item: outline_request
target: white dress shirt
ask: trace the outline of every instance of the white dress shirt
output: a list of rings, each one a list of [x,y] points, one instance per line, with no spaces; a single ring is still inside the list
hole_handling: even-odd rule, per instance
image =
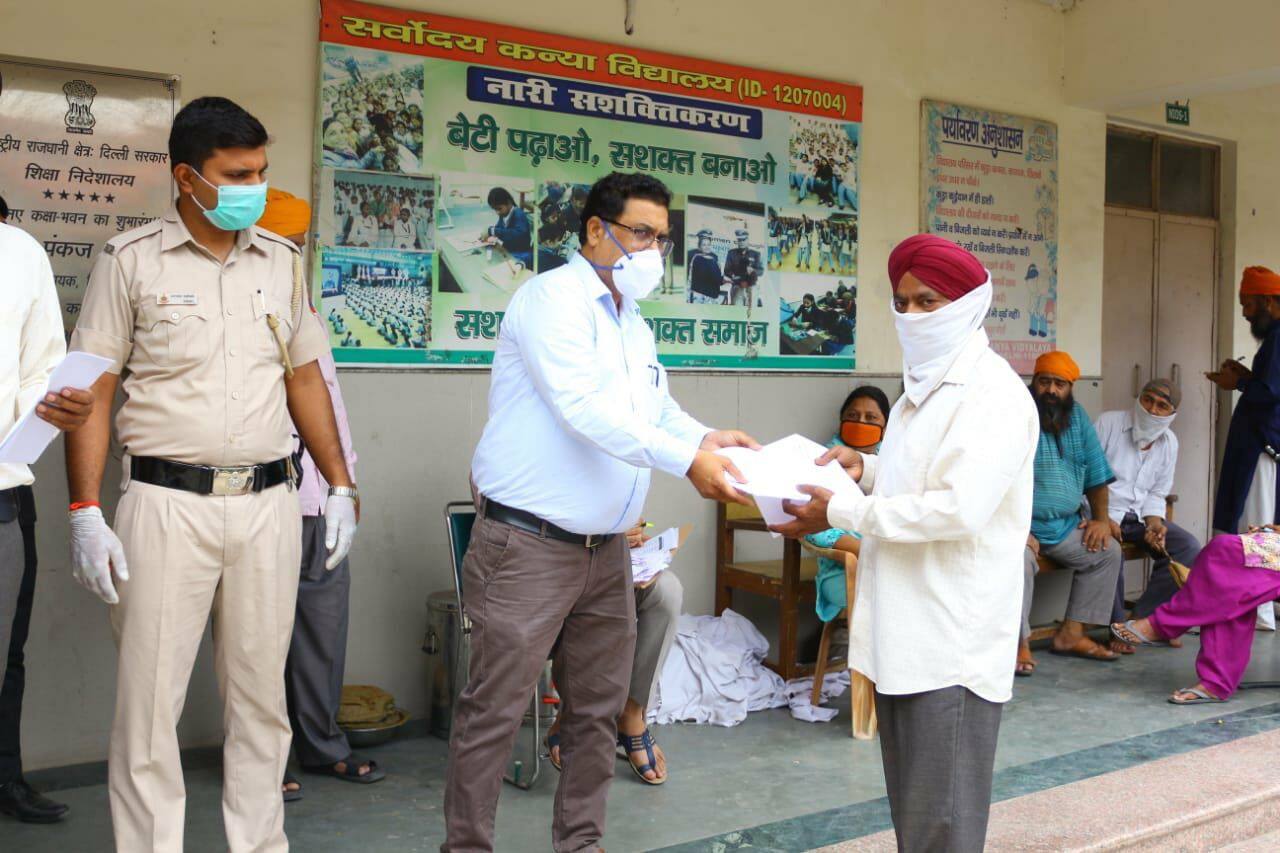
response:
[[[658,362],[653,336],[634,301],[624,296],[620,311],[592,265],[577,253],[568,264],[530,279],[513,295],[502,322],[493,361],[488,421],[472,461],[472,475],[477,489],[487,498],[528,512],[576,534],[600,534],[626,531],[639,519],[654,466],[675,476],[685,475],[708,428],[683,412],[669,394],[666,371]]]
[[[850,635],[849,664],[872,680],[881,694],[905,695],[962,685],[987,701],[1004,702],[1010,698],[1020,624],[1024,550],[1031,520],[1034,458],[1039,432],[1038,416],[1029,391],[1006,361],[991,350],[984,329],[975,330],[942,380],[917,406],[904,394],[892,409],[879,456],[865,456],[861,485],[868,494],[844,494],[831,502],[827,516],[831,526],[859,532],[863,537]]]
[[[1177,437],[1168,429],[1145,451],[1139,449],[1133,438],[1133,412],[1127,409],[1101,413],[1094,426],[1108,462],[1116,478],[1109,486],[1108,514],[1117,524],[1131,511],[1142,521],[1149,516],[1165,517],[1167,496],[1172,490],[1178,450]]]
[[[65,355],[65,341],[59,301],[48,256],[40,243],[23,230],[0,223],[0,438],[7,434],[20,416],[34,405],[43,394],[52,371]],[[27,465],[0,464],[0,490],[30,484],[35,480]]]

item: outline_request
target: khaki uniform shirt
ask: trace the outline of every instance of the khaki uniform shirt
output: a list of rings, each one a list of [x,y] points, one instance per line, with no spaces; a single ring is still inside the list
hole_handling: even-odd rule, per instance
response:
[[[322,325],[305,316],[310,309],[305,293],[296,311],[291,310],[294,259],[298,249],[291,242],[256,227],[238,232],[234,248],[223,264],[195,242],[173,205],[162,218],[108,241],[91,274],[71,347],[115,360],[112,371],[123,376],[124,403],[117,416],[118,439],[130,455],[155,457],[192,464],[234,466],[264,463],[288,456],[293,448],[281,356],[266,314],[275,314],[295,369],[315,360],[329,348]]]

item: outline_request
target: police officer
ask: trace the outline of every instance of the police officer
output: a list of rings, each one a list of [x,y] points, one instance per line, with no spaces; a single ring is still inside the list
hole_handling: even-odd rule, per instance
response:
[[[731,292],[730,303],[734,305],[749,305],[753,293],[752,289],[763,271],[763,265],[759,251],[748,247],[748,230],[739,228],[735,232],[736,245],[727,252],[724,268],[724,275],[731,283]]]
[[[109,241],[92,272],[72,347],[112,359],[115,365],[94,386],[98,407],[67,447],[73,573],[111,605],[112,628],[119,651],[115,715],[110,740],[108,788],[118,851],[182,851],[185,795],[175,728],[205,623],[212,612],[216,667],[224,705],[224,824],[230,851],[286,851],[280,787],[290,743],[283,674],[299,581],[301,521],[291,458],[290,416],[330,486],[324,514],[330,570],[345,557],[354,536],[357,494],[344,462],[330,398],[317,359],[328,348],[321,325],[308,316],[299,253],[291,242],[253,226],[265,206],[268,132],[256,118],[225,98],[200,98],[178,112],[169,139],[170,161],[180,196],[161,219]],[[108,442],[110,403],[122,374],[125,396],[115,424],[125,454],[126,486],[111,530],[98,504]]]

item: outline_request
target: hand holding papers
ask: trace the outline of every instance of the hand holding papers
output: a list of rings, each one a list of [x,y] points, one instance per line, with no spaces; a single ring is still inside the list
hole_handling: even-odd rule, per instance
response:
[[[58,434],[59,427],[41,418],[34,405],[29,411],[25,412],[0,444],[0,463],[33,464]],[[72,352],[55,368],[46,391],[57,393],[67,388],[89,389],[102,373],[112,364],[111,360],[83,352]],[[42,402],[36,405],[49,405]]]
[[[716,452],[734,461],[746,480],[735,488],[753,497],[765,521],[771,528],[788,527],[797,521],[784,507],[784,500],[794,506],[807,504],[815,492],[806,488],[812,486],[828,498],[834,494],[861,493],[855,482],[839,463],[832,461],[820,466],[814,461],[825,455],[825,448],[799,435],[792,435],[754,451],[740,447],[724,448]],[[789,529],[781,532],[795,536]]]
[[[669,567],[675,551],[685,542],[692,529],[692,525],[686,525],[680,528],[670,528],[646,541],[642,546],[632,549],[631,554],[634,585],[640,587],[647,586],[663,571]]]

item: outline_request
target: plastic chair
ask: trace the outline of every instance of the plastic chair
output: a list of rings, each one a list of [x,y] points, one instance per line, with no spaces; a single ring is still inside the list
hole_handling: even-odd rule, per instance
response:
[[[444,513],[462,634],[458,664],[461,668],[469,663],[471,624],[465,605],[463,593],[462,568],[477,516],[474,505],[471,501],[455,501],[446,504]],[[541,773],[541,758],[540,745],[542,740],[540,708],[542,704],[541,681],[535,686],[531,702],[531,711],[527,716],[532,718],[532,746],[526,761],[514,755],[510,769],[503,777],[504,781],[524,790],[532,788]],[[455,684],[466,684],[465,673],[455,673]],[[523,769],[527,766],[533,766],[533,773],[525,778]]]

